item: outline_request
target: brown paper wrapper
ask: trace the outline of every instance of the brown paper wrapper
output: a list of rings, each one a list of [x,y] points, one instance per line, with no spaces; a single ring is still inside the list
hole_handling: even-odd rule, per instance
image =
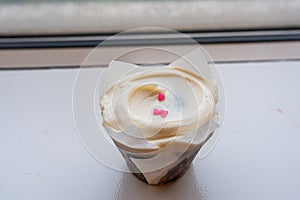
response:
[[[128,167],[134,176],[140,180],[148,184],[153,185],[163,185],[169,182],[174,181],[182,176],[186,173],[200,149],[213,134],[213,131],[206,139],[195,147],[194,145],[184,151],[186,152],[181,152],[182,155],[178,157],[178,159],[171,163],[167,166],[165,166],[160,169],[154,171],[148,172],[142,172],[134,162],[133,159],[136,159],[136,153],[127,151],[118,145],[118,143],[115,143],[122,155],[125,160]],[[147,157],[139,156],[138,159],[148,159]],[[147,177],[152,177],[152,180],[147,179]]]

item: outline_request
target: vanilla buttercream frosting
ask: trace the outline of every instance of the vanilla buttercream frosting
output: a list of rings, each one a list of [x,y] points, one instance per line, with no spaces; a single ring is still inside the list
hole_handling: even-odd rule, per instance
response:
[[[166,67],[138,67],[128,72],[124,75],[112,86],[108,89],[100,99],[100,104],[103,120],[103,125],[117,134],[122,134],[127,137],[120,136],[124,141],[125,146],[130,143],[134,146],[144,145],[146,144],[155,149],[163,147],[171,141],[187,135],[208,122],[215,117],[217,99],[216,92],[212,90],[204,79],[198,75],[180,68]],[[154,109],[163,110],[168,112],[167,116],[156,115],[153,113]],[[166,98],[162,101],[158,100],[158,93],[163,93]],[[132,142],[135,138],[139,141],[143,141],[143,143]],[[120,139],[117,143],[122,143],[122,139]]]

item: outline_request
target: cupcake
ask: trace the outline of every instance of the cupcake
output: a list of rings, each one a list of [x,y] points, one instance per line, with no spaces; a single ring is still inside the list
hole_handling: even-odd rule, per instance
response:
[[[203,77],[190,71],[177,67],[135,67],[127,72],[105,91],[100,98],[100,106],[103,125],[124,158],[130,171],[139,179],[151,185],[161,185],[181,177],[188,169],[200,149],[212,135],[214,131],[218,126],[215,120],[217,113],[216,107],[217,99],[217,93],[206,81]]]

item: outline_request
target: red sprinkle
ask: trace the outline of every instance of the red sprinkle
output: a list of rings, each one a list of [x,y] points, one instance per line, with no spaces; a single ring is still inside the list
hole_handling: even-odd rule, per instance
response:
[[[161,92],[159,92],[158,95],[158,100],[160,101],[164,101],[165,99],[165,95]]]
[[[155,115],[160,115],[161,114],[161,110],[160,110],[156,108],[154,108],[153,113]]]
[[[161,110],[160,113],[161,117],[165,118],[168,114],[168,111],[166,110]]]
[[[162,110],[164,109],[160,110],[156,108],[154,108],[153,113],[153,115],[162,115],[160,116],[164,118],[168,115],[168,111],[166,110]]]

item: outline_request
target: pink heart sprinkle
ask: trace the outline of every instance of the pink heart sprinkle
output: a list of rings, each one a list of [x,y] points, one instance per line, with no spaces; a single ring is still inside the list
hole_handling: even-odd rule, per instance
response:
[[[165,118],[168,114],[168,111],[166,110],[161,110],[160,113],[161,117]]]
[[[161,92],[159,92],[158,95],[158,100],[160,101],[164,101],[165,99],[165,95]]]
[[[154,107],[153,114],[156,115],[160,115],[161,113],[161,111],[159,109],[155,108]]]

